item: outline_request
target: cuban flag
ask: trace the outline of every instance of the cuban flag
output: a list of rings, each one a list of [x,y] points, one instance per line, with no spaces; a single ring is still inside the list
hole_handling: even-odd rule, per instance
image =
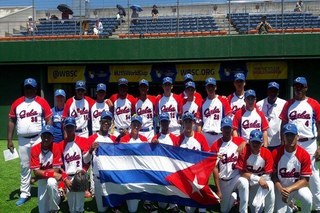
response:
[[[203,152],[162,144],[144,143],[122,144],[114,144],[100,143],[97,152],[97,165],[99,172],[99,176],[102,187],[103,200],[104,206],[114,207],[123,204],[126,200],[137,199],[162,202],[167,203],[175,203],[182,206],[203,207],[209,207],[215,204],[219,203],[219,198],[210,188],[208,184],[209,178],[216,163],[216,155],[212,153]]]

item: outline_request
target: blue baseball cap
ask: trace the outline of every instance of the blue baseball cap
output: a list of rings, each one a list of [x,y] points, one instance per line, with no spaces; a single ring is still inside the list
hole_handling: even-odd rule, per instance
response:
[[[50,125],[46,125],[42,127],[42,129],[41,134],[50,133],[52,136],[54,133],[54,127]]]
[[[191,87],[195,89],[196,87],[195,82],[191,81],[190,81],[185,84],[185,88]]]
[[[195,120],[194,114],[190,112],[187,112],[183,114],[182,119],[183,121],[187,119],[194,120]]]
[[[95,90],[100,91],[106,91],[106,85],[102,83],[100,83],[97,85],[97,89]]]
[[[27,78],[26,80],[25,78],[24,85],[25,86],[31,86],[35,88],[37,87],[37,83],[35,79],[31,78]]]
[[[74,117],[67,117],[64,121],[64,126],[72,125],[72,126],[76,127],[76,122]]]
[[[185,74],[184,77],[184,81],[190,80],[193,81],[193,75],[189,73],[187,74]]]
[[[170,121],[169,113],[165,112],[163,113],[161,113],[159,117],[160,122],[163,121]]]
[[[287,123],[289,124],[284,125],[283,128],[283,132],[284,134],[291,133],[297,135],[298,133],[298,132],[297,128],[295,124]]]
[[[307,86],[307,81],[305,77],[296,77],[298,78],[294,79],[293,85],[297,84],[301,84],[305,86]]]
[[[245,81],[246,79],[244,74],[242,73],[236,73],[234,76],[234,81],[239,81],[237,80]]]
[[[246,91],[245,92],[245,98],[249,97],[250,96],[256,97],[256,94],[254,90],[250,89]]]
[[[103,112],[102,110],[101,117],[101,121],[103,119],[107,119],[108,118],[112,120],[113,118],[113,116],[111,112],[109,111],[104,110]]]
[[[64,90],[62,89],[57,89],[55,92],[55,97],[60,96],[66,97],[66,94]]]
[[[136,114],[134,114],[131,118],[131,122],[138,121],[141,125],[142,123],[142,117]]]
[[[164,84],[168,83],[173,84],[173,81],[171,77],[167,77],[163,78],[163,84]]]
[[[86,89],[86,85],[85,81],[80,80],[76,82],[75,88],[76,90],[81,89],[87,90]]]
[[[268,87],[268,89],[273,88],[275,88],[279,90],[280,86],[277,82],[269,82]]]
[[[118,85],[128,85],[128,80],[125,78],[120,78],[118,81]]]
[[[251,142],[254,141],[261,142],[262,144],[263,140],[263,135],[261,131],[256,129],[257,130],[252,130],[250,133],[249,141]]]
[[[228,127],[232,127],[232,119],[229,117],[228,116],[224,117],[221,121],[221,128]]]
[[[212,77],[210,77],[206,79],[205,82],[205,86],[212,85],[216,86],[216,79]]]
[[[149,82],[147,80],[143,79],[139,81],[139,86],[142,85],[144,85],[149,86]]]

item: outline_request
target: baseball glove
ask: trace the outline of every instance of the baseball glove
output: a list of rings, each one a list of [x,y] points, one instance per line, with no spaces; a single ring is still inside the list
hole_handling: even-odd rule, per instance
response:
[[[87,173],[83,170],[78,170],[74,176],[73,181],[72,179],[71,191],[78,192],[80,192],[88,190],[89,186],[88,178]]]

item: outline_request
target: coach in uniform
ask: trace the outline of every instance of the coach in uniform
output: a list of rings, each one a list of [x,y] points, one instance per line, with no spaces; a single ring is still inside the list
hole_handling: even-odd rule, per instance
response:
[[[14,146],[12,139],[15,126],[17,127],[17,131],[19,147],[20,165],[21,170],[20,199],[16,203],[17,206],[23,205],[29,198],[31,194],[30,193],[31,186],[30,185],[31,176],[30,163],[30,151],[33,144],[39,143],[41,139],[40,135],[42,128],[44,122],[51,125],[52,123],[51,116],[52,118],[52,112],[50,107],[46,100],[36,95],[37,91],[37,83],[35,79],[31,78],[27,78],[24,82],[24,95],[13,102],[9,114],[9,118],[7,134],[7,147],[13,152]]]

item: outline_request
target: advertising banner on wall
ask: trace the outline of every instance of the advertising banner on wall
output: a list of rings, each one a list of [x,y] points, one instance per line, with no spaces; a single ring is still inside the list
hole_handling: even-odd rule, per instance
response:
[[[249,80],[253,80],[260,79],[258,80],[278,79],[287,79],[288,77],[288,70],[287,63],[283,61],[274,61],[270,62],[246,62],[248,70],[247,79]]]
[[[184,75],[189,73],[193,75],[194,79],[194,81],[205,81],[205,79],[209,77],[213,77],[217,79],[217,80],[220,79],[219,76],[219,71],[220,63],[199,63],[197,64],[177,64],[176,66],[177,72],[177,76],[176,80],[179,81],[183,81],[184,79],[183,80]]]
[[[151,81],[151,74],[150,76],[151,69],[151,65],[111,65],[110,67],[109,65],[110,75],[110,82],[117,82],[119,78],[124,78],[128,79],[129,82],[137,82],[143,79],[145,79],[149,81]]]
[[[48,83],[73,83],[79,80],[83,80],[85,79],[84,74],[85,70],[85,66],[49,66],[48,69]]]

